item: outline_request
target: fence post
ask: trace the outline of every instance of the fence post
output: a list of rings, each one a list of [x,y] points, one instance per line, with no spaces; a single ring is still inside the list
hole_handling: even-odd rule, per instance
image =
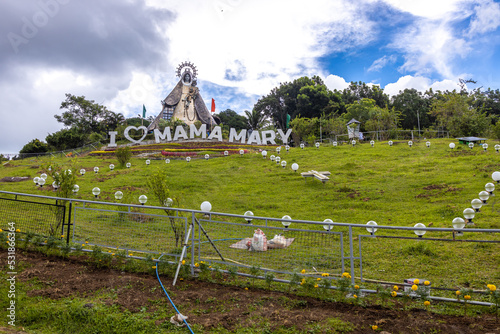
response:
[[[68,245],[70,241],[70,229],[71,223],[72,205],[72,201],[71,200],[69,204],[68,219],[67,228],[67,232],[66,241]]]
[[[351,283],[353,284],[355,283],[354,266],[354,261],[353,246],[352,227],[353,226],[349,225],[349,241],[350,253],[350,257],[351,277]]]

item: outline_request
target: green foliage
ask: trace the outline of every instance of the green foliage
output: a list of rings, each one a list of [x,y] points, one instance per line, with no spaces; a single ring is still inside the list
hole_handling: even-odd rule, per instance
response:
[[[268,124],[268,120],[266,118],[265,114],[256,110],[257,109],[253,109],[251,112],[247,110],[244,111],[244,112],[246,116],[247,128],[250,129],[254,130],[258,130],[264,127]]]
[[[76,148],[84,145],[87,141],[88,135],[84,133],[78,128],[74,127],[75,128],[62,129],[54,133],[47,135],[45,139],[50,147],[55,151]]]
[[[46,143],[42,142],[38,139],[33,139],[33,140],[23,146],[19,153],[44,153],[48,151],[48,146]]]
[[[247,120],[245,117],[238,114],[234,111],[230,109],[226,109],[226,110],[221,112],[217,115],[221,121],[221,122],[226,130],[232,128],[236,129],[238,131],[242,129],[246,129],[247,127]]]
[[[129,162],[132,156],[132,154],[131,150],[129,146],[122,146],[124,147],[120,147],[115,150],[115,156],[119,162],[120,167],[124,167],[125,166],[127,162]]]
[[[275,276],[272,272],[268,271],[267,273],[266,271],[265,277],[265,281],[268,286],[269,291],[271,288],[271,284],[272,284],[275,277]]]

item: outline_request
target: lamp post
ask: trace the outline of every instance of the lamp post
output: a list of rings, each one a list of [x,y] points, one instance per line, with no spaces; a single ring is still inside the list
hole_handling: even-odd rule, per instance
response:
[[[393,142],[391,139],[388,143],[388,145],[392,147],[393,146]]]
[[[188,162],[188,164],[191,160],[191,157],[187,156],[189,157],[186,157],[186,162]]]
[[[455,148],[455,144],[454,143],[450,143],[449,146],[450,149],[454,149]]]
[[[410,148],[413,146],[413,142],[412,141],[408,141],[408,144]]]
[[[371,147],[374,147],[374,143],[375,143],[372,139],[370,142]]]
[[[98,187],[94,187],[92,190],[92,192],[96,199],[97,197],[98,199],[98,197],[100,193],[100,189]]]
[[[44,183],[45,185],[46,180],[42,178],[39,178],[38,183],[40,187],[43,187]]]
[[[288,228],[291,224],[291,217],[287,215],[284,215],[282,218],[282,225],[286,228]]]
[[[168,164],[170,163],[170,159],[166,158],[168,159],[165,159],[165,163]]]
[[[96,175],[99,171],[99,167],[94,167],[94,169],[93,169]]]
[[[281,160],[281,165],[284,169],[286,167],[287,163],[284,159],[282,162]]]
[[[326,219],[322,222],[325,223],[327,223],[322,227],[328,232],[330,232],[332,227],[334,226],[330,225],[334,223],[333,222],[331,219]]]
[[[489,193],[486,191],[481,191],[478,196],[479,196],[479,199],[484,203],[482,204],[486,204],[488,199],[489,199]]]
[[[209,160],[209,156],[210,158],[209,154],[205,154],[204,158],[205,156],[205,160]]]
[[[229,153],[228,152],[226,149],[224,152],[224,156],[227,157]]]
[[[119,191],[116,191],[114,195],[116,200],[118,200],[118,201],[122,199],[123,197],[123,192]]]
[[[281,160],[282,159],[278,156],[275,158],[276,164],[279,164]]]
[[[277,146],[279,147],[276,147],[276,151],[278,155],[280,154],[281,150],[281,146]]]
[[[142,204],[140,205],[144,205],[147,201],[147,196],[145,195],[140,195],[139,198],[139,202]]]
[[[246,222],[249,224],[251,224],[252,218],[254,215],[252,211],[246,211],[244,214]]]
[[[472,148],[473,150],[474,144],[473,142],[469,142],[468,146],[471,150]]]
[[[431,144],[431,142],[429,141],[426,142],[426,147],[430,148]]]
[[[126,164],[126,168],[130,168],[131,167],[131,163],[129,162],[127,163]]]
[[[462,231],[465,226],[465,222],[463,218],[459,217],[457,217],[453,219],[452,224],[455,231],[453,231],[454,235],[458,236],[462,236],[463,235],[463,231]]]
[[[356,140],[353,139],[351,142],[352,146],[354,147],[356,144]]]
[[[261,153],[263,158],[266,159],[267,153],[266,149],[265,151],[264,149]]]
[[[466,220],[466,225],[468,226],[472,226],[474,225],[473,221],[472,221],[475,215],[475,211],[471,208],[466,208],[463,212],[464,217]]]
[[[498,152],[499,154],[500,148],[500,144],[496,144],[494,147],[494,148],[497,154]]]
[[[315,144],[315,147],[319,149],[320,145],[319,141],[318,143],[317,141]]]
[[[212,207],[211,203],[207,201],[205,201],[201,203],[200,207],[201,211],[206,212],[207,212],[207,213],[211,211]]]
[[[493,192],[495,189],[495,185],[492,183],[490,182],[485,185],[485,190],[491,195],[489,196],[493,196]]]
[[[239,152],[240,156],[243,156],[245,152],[244,152],[243,148],[242,150],[241,148]]]
[[[498,184],[500,181],[500,172],[496,171],[492,173],[492,177],[493,181],[497,182]]]
[[[489,145],[486,143],[485,142],[482,146],[484,151],[486,152]]]
[[[270,158],[271,161],[275,161],[275,156],[273,155],[271,155]]]
[[[294,172],[295,172],[299,169],[299,165],[297,163],[293,163],[291,167]]]
[[[420,238],[422,238],[424,234],[425,236],[426,231],[424,230],[414,230],[414,233]],[[414,227],[419,228],[426,228],[426,226],[422,223],[418,223],[414,225]]]
[[[115,167],[114,164],[110,164],[109,167],[109,168],[111,171],[114,170]]]
[[[335,147],[337,147],[338,144],[337,141],[333,141],[335,142],[332,142],[332,145]]]
[[[37,187],[39,185],[39,181],[40,177],[35,177],[34,176],[33,181]]]
[[[287,154],[289,152],[290,148],[289,144],[288,146],[287,144],[285,147]]]
[[[366,230],[372,235],[374,235],[377,230],[378,229],[372,226],[377,226],[377,223],[374,221],[369,221],[365,224],[368,226],[370,226],[371,227],[366,227]]]
[[[301,143],[300,146],[301,149],[304,149],[305,146],[304,143]]]
[[[85,175],[86,171],[86,170],[82,168],[81,170],[80,168],[80,173],[83,177]]]
[[[145,162],[147,166],[149,166],[151,162],[148,158]]]
[[[472,208],[476,211],[474,212],[479,212],[480,208],[482,207],[483,203],[481,200],[476,198],[471,201],[471,204]]]

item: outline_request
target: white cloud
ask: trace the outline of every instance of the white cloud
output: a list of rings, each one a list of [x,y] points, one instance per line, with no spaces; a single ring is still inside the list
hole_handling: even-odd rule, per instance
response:
[[[324,81],[327,88],[333,91],[334,89],[341,90],[342,90],[348,87],[350,83],[346,82],[344,78],[341,77],[336,75],[332,74],[328,75]]]
[[[415,16],[431,19],[433,20],[447,18],[450,13],[459,11],[464,9],[464,3],[471,2],[474,0],[420,0],[416,1],[400,0],[384,0],[385,2],[398,9],[404,12],[407,12]]]
[[[397,95],[400,91],[404,91],[404,89],[415,89],[419,91],[424,92],[430,88],[431,88],[435,91],[439,90],[443,91],[447,90],[451,91],[458,88],[457,81],[446,79],[445,80],[432,82],[431,79],[424,77],[420,76],[416,76],[406,75],[407,76],[400,77],[397,82],[388,84],[384,88],[384,92],[390,96]]]
[[[481,34],[493,31],[497,29],[500,25],[500,4],[494,2],[490,0],[486,0],[481,2],[480,4],[474,7],[475,12],[475,16],[471,21],[469,28],[469,34],[472,36],[477,34]]]
[[[374,61],[370,67],[368,68],[367,72],[378,71],[379,71],[386,66],[386,65],[395,63],[397,59],[397,55],[389,55],[391,56],[384,55],[384,56]]]

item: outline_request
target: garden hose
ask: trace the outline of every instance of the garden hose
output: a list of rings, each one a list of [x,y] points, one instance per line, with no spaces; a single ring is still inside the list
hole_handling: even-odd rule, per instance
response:
[[[170,297],[163,285],[160,279],[158,269],[159,262],[160,258],[165,254],[162,254],[158,259],[158,261],[156,265],[156,272],[157,278],[162,288],[170,302],[175,310],[177,314],[181,315],[181,314],[178,310],[173,302]],[[185,317],[181,317],[183,321],[184,322],[191,333],[194,334],[194,333],[184,318]]]

